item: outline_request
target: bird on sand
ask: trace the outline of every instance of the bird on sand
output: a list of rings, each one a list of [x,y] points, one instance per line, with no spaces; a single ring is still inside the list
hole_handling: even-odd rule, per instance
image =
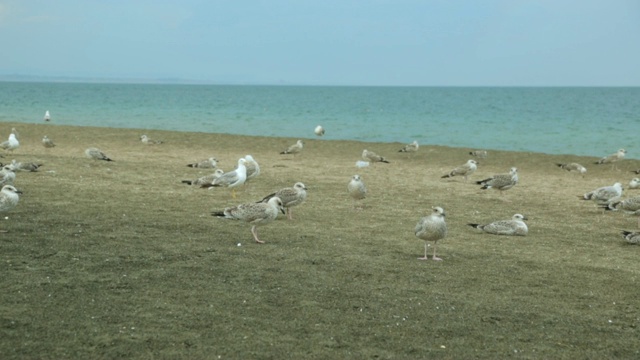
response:
[[[257,227],[273,222],[277,217],[279,212],[285,213],[281,199],[277,197],[273,197],[266,203],[259,202],[257,203],[249,203],[226,208],[222,211],[213,211],[211,215],[222,218],[244,221],[252,225],[251,232],[255,241],[261,244],[265,242],[258,238]]]
[[[434,246],[433,255],[432,260],[440,261],[443,259],[436,257],[436,249],[437,241],[445,238],[447,234],[447,226],[445,220],[445,213],[443,208],[437,206],[432,208],[433,211],[431,215],[421,218],[415,228],[415,235],[416,237],[425,241],[425,246],[424,257],[417,258],[420,260],[428,260],[427,253],[428,241],[434,241]]]
[[[5,150],[13,152],[13,150],[17,149],[20,145],[19,141],[17,139],[16,134],[12,132],[9,136],[8,140],[4,141],[5,142],[0,143],[0,148],[4,149]]]
[[[417,141],[415,139],[413,142],[402,147],[398,152],[403,152],[407,153],[412,154],[417,152],[419,148],[419,145]]]
[[[46,136],[48,135],[44,135],[43,140],[42,138],[42,143],[45,148],[51,148],[56,146],[56,145],[51,139]]]
[[[362,157],[363,159],[372,163],[378,162],[389,163],[389,162],[386,158],[366,149],[364,149],[362,153]]]
[[[479,185],[484,185],[480,188],[484,190],[489,189],[495,189],[500,191],[500,195],[504,191],[510,189],[515,186],[518,182],[518,173],[516,167],[511,167],[509,174],[503,174],[495,175],[489,178],[475,182]]]
[[[218,178],[224,174],[224,172],[221,168],[217,168],[214,173],[206,175],[194,180],[182,180],[181,182],[188,185],[201,186],[207,184],[207,185],[212,184],[213,181]]]
[[[587,172],[586,168],[580,164],[576,163],[556,163],[556,165],[560,168],[569,172],[575,172],[579,173],[583,175]]]
[[[627,242],[627,243],[635,245],[640,245],[640,232],[636,231],[630,231],[622,230],[622,234]]]
[[[283,151],[279,153],[281,154],[293,154],[294,156],[302,151],[304,144],[302,140],[297,140],[297,142],[286,149]]]
[[[200,187],[206,187],[211,189],[213,187],[227,187],[231,189],[231,194],[234,199],[236,196],[235,188],[242,185],[246,182],[246,161],[244,158],[240,158],[236,169],[228,172],[215,179],[211,184],[204,184]]]
[[[355,202],[357,202],[366,198],[367,191],[366,187],[364,183],[359,175],[354,175],[348,184],[347,188],[349,195],[353,198]],[[358,209],[362,209],[362,207],[356,207],[354,202],[354,208]]]
[[[187,167],[198,168],[216,168],[219,161],[215,157],[211,157],[209,158],[201,161],[188,164],[187,163]]]
[[[472,227],[479,229],[487,233],[497,235],[504,235],[525,236],[528,232],[528,228],[524,220],[527,220],[527,218],[520,214],[514,214],[511,219],[507,220],[501,220],[497,221],[484,225],[479,224],[475,223],[466,224]]]
[[[469,176],[475,172],[477,168],[477,162],[473,159],[469,160],[464,164],[452,170],[452,171],[445,175],[440,178],[448,178],[460,175],[464,177],[466,183],[468,176]]]

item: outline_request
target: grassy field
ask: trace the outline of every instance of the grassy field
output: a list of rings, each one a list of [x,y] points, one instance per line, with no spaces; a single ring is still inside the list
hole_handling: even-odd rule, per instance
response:
[[[468,149],[424,146],[412,157],[397,152],[402,144],[365,143],[348,141],[307,140],[302,154],[292,157],[278,154],[297,139],[248,137],[227,135],[3,123],[0,132],[6,135],[16,126],[22,147],[0,160],[40,161],[45,164],[38,173],[18,173],[15,185],[24,192],[17,208],[1,217],[0,228],[9,231],[0,235],[0,359],[128,358],[133,359],[434,358],[457,359],[481,358],[570,359],[640,358],[640,247],[626,244],[619,230],[637,230],[637,218],[614,212],[604,212],[593,203],[577,199],[582,193],[619,181],[626,185],[640,166],[639,160],[624,160],[616,165],[594,166],[595,158],[492,151],[469,181],[439,178],[468,159]],[[284,217],[258,230],[264,245],[254,243],[247,224],[211,217],[210,211],[255,200],[298,181],[308,186],[308,201],[295,209],[291,222]],[[239,157],[252,154],[261,165],[262,174],[239,190],[235,200],[227,189],[204,190],[179,183],[208,173],[185,165],[215,155],[223,169],[231,171]],[[430,213],[432,205],[445,208],[450,235],[437,246],[442,262],[418,261],[425,244],[412,233],[419,218]],[[516,212],[528,216],[528,237],[503,237],[484,234],[466,225],[510,218]],[[519,167],[520,183],[502,195],[495,191],[484,191],[471,181],[507,171],[513,166]],[[360,174],[369,191],[362,211],[356,211],[345,189],[351,177]],[[355,165],[364,147],[387,157],[391,162],[357,170]],[[553,163],[578,161],[589,169],[585,177],[558,169]],[[84,149],[92,145],[101,149],[116,162],[99,162],[84,158]],[[166,143],[147,147],[138,139],[142,132]],[[47,150],[39,143],[45,133],[59,145]]]

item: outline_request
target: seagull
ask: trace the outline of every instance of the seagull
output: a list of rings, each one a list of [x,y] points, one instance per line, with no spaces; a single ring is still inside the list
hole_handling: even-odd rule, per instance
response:
[[[16,207],[19,201],[19,194],[23,193],[11,185],[4,185],[0,193],[0,212],[7,212],[11,210]],[[0,230],[0,232],[8,232],[5,230]]]
[[[615,165],[614,163],[623,159],[625,159],[624,158],[626,154],[626,150],[624,149],[619,149],[616,153],[606,156],[594,163],[597,164],[606,164],[610,163]]]
[[[52,119],[51,118],[50,114],[48,110],[46,110],[43,120],[47,122],[48,122]]]
[[[210,157],[210,158],[198,162],[187,164],[187,167],[198,168],[216,168],[219,161],[214,157]]]
[[[434,250],[432,260],[440,261],[443,259],[436,257],[436,249],[437,241],[446,237],[447,233],[447,226],[445,220],[445,213],[443,208],[437,206],[432,208],[433,212],[431,215],[421,218],[415,228],[415,236],[425,241],[425,250],[424,257],[417,258],[420,260],[428,260],[427,253],[428,241],[434,241]]]
[[[292,212],[291,208],[298,205],[302,204],[306,199],[307,195],[306,191],[307,189],[305,185],[301,182],[297,182],[291,187],[281,189],[274,193],[270,194],[263,198],[260,202],[268,202],[271,198],[276,197],[280,198],[285,209],[289,220],[292,220]]]
[[[18,148],[20,145],[15,134],[11,133],[9,136],[8,140],[1,143],[0,144],[0,148],[4,149],[5,150],[12,151]]]
[[[213,181],[218,178],[224,174],[224,170],[217,168],[214,173],[207,175],[201,177],[195,180],[183,180],[180,182],[190,185],[196,185],[201,186],[207,184],[212,184]]]
[[[640,169],[635,170],[631,171],[632,172],[636,174],[640,174]]]
[[[500,191],[500,193],[513,187],[518,183],[518,175],[516,167],[511,167],[509,174],[501,174],[482,180],[476,182],[476,184],[483,185],[480,189],[488,189],[492,188]]]
[[[640,188],[640,178],[633,178],[629,183],[629,188],[631,189],[635,189]]]
[[[625,239],[629,244],[640,245],[640,232],[634,231],[636,232],[634,232],[623,230],[622,233]]]
[[[366,149],[364,149],[362,154],[362,158],[372,163],[376,162],[380,162],[389,163],[384,157],[380,156],[373,152]]]
[[[598,188],[592,191],[588,192],[583,195],[578,197],[584,200],[593,200],[602,203],[614,201],[622,196],[623,189],[621,183],[617,182],[611,186],[606,186]]]
[[[580,164],[576,163],[556,163],[556,165],[560,168],[565,170],[569,172],[577,172],[583,175],[587,172],[586,168]]]
[[[100,150],[92,147],[85,150],[85,154],[86,156],[95,160],[114,161],[111,159],[104,153]]]
[[[414,153],[418,151],[419,147],[419,146],[418,142],[414,140],[412,143],[408,144],[401,148],[398,152]]]
[[[279,153],[282,154],[293,154],[294,156],[302,151],[304,145],[302,141],[303,140],[297,140],[296,144],[294,144],[290,146],[285,150]]]
[[[625,213],[635,215],[639,215],[638,220],[638,226],[640,229],[640,196],[636,196],[620,201],[621,200],[612,201],[605,205],[600,205],[607,210],[616,211],[621,210]]]
[[[244,158],[240,158],[236,169],[228,172],[215,179],[211,184],[204,184],[200,187],[212,188],[210,187],[227,187],[232,189],[231,196],[236,199],[235,187],[242,185],[246,182],[247,175],[246,174],[246,161]]]
[[[266,203],[259,202],[257,203],[249,203],[226,208],[222,211],[216,211],[212,212],[212,215],[218,217],[227,219],[242,220],[252,225],[251,232],[256,242],[261,244],[265,243],[258,238],[257,230],[257,226],[268,224],[276,219],[279,211],[285,213],[281,199],[277,197],[273,197]]]
[[[56,146],[54,142],[45,135],[42,140],[42,143],[45,148],[51,148]]]
[[[354,175],[348,184],[347,189],[350,196],[356,201],[365,199],[366,197],[367,190],[365,185],[361,179],[360,175]],[[362,207],[358,208],[362,210]],[[354,207],[357,208],[355,205],[354,203]]]
[[[15,135],[16,139],[19,140],[19,133],[18,133],[16,128],[14,126],[11,130],[11,133]]]
[[[164,142],[160,140],[153,140],[146,135],[144,134],[140,136],[140,139],[143,144],[148,145],[162,144]]]
[[[473,223],[466,224],[472,227],[479,229],[485,232],[490,234],[501,235],[508,235],[523,236],[527,235],[528,231],[528,227],[523,220],[527,220],[527,218],[520,214],[514,214],[510,220],[503,220],[497,221],[484,225]]]
[[[18,162],[14,159],[11,164],[14,170],[20,170],[32,172],[37,172],[39,167],[43,166],[44,165],[40,163],[26,162]]]
[[[465,164],[454,169],[448,174],[445,175],[440,178],[448,178],[460,175],[464,176],[465,182],[467,181],[468,176],[472,174],[476,171],[477,167],[477,162],[474,160],[468,160]]]
[[[247,155],[243,158],[246,160],[245,168],[246,166],[246,171],[247,181],[259,175],[260,173],[260,167],[256,160],[251,156],[253,155]]]
[[[322,126],[318,125],[314,130],[314,133],[318,136],[323,136],[325,134],[325,130]]]
[[[476,157],[483,159],[487,157],[488,154],[486,150],[473,150],[475,151],[470,151],[469,154]]]
[[[16,177],[13,166],[11,165],[4,165],[0,171],[0,186],[5,185],[13,185],[14,182]]]

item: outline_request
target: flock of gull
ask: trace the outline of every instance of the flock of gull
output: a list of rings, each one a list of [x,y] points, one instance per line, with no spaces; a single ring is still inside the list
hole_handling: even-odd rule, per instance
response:
[[[286,187],[267,195],[258,201],[236,205],[212,212],[215,217],[243,221],[251,225],[251,232],[256,243],[265,243],[258,238],[257,227],[273,222],[281,212],[292,220],[292,208],[303,204],[307,197],[307,187],[301,182],[297,182],[291,187]],[[210,189],[220,187],[229,188],[232,198],[236,198],[236,189],[260,174],[260,166],[251,154],[237,160],[237,165],[233,170],[226,172],[218,167],[219,160],[214,157],[187,164],[190,168],[208,169],[214,172],[195,179],[181,180],[184,184]],[[623,188],[622,183],[617,182],[612,185],[604,186],[585,193],[579,198],[596,202],[602,208],[609,211],[620,211],[638,216],[638,225],[640,229],[640,195],[622,200]],[[443,260],[436,255],[436,244],[447,236],[447,225],[445,219],[445,210],[439,206],[433,206],[430,215],[420,218],[414,229],[415,237],[425,241],[424,256],[417,258],[421,260],[429,259],[427,252],[429,243],[433,241],[433,260]],[[43,164],[13,161],[9,164],[0,164],[0,212],[10,211],[18,205],[21,192],[14,185],[17,170],[35,172]],[[526,236],[528,232],[525,215],[515,213],[510,219],[500,220],[486,224],[470,223],[468,225],[480,231],[493,235]],[[498,174],[475,182],[482,190],[495,189],[501,194],[518,184],[518,168],[512,167],[508,173]],[[363,210],[362,200],[367,197],[367,188],[360,175],[356,174],[352,176],[346,187],[347,193],[354,201],[354,210]],[[478,169],[478,161],[472,159],[444,174],[441,178],[463,177],[465,182]],[[359,168],[374,163],[390,163],[385,157],[364,148],[362,155],[363,160],[356,163]],[[0,144],[0,148],[11,153],[20,146],[18,132],[13,127],[8,139]],[[99,161],[114,161],[98,148],[90,147],[85,150],[86,157]],[[626,150],[620,149],[615,153],[600,159],[595,164],[613,164],[625,158]],[[556,163],[559,168],[584,175],[587,171],[585,167],[577,163]],[[299,140],[279,153],[283,155],[291,154],[295,157],[303,151],[305,143]],[[621,232],[626,241],[633,244],[640,244],[640,231],[625,231]],[[399,153],[408,153],[410,157],[420,149],[417,140],[398,149]],[[151,139],[146,135],[140,135],[140,141],[146,145],[162,145],[162,140]],[[476,150],[468,153],[479,160],[488,157],[487,150]],[[52,148],[57,145],[45,135],[42,139],[42,145],[46,148]],[[632,189],[640,188],[640,178],[632,178],[628,187]],[[313,132],[318,136],[322,136],[326,133],[322,126],[317,126]],[[51,121],[48,110],[44,121]],[[635,173],[640,174],[639,168]]]

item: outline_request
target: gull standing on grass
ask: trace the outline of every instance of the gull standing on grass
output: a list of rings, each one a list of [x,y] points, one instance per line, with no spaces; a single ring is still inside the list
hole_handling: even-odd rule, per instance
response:
[[[260,167],[256,160],[251,156],[253,155],[247,155],[243,158],[246,160],[245,168],[246,166],[246,173],[247,181],[253,178],[258,176],[260,173]]]
[[[418,142],[414,140],[412,143],[408,144],[401,148],[398,152],[403,152],[411,154],[418,152],[419,146]]]
[[[460,175],[464,177],[466,183],[468,176],[469,176],[475,172],[477,168],[477,162],[474,160],[468,160],[465,164],[454,169],[448,174],[441,177],[442,178],[448,178]]]
[[[624,149],[619,149],[616,153],[606,156],[594,163],[597,164],[607,164],[611,163],[612,165],[612,170],[615,166],[615,162],[617,162],[624,159],[624,158],[626,154],[626,150]]]
[[[494,189],[499,190],[501,195],[503,191],[510,189],[515,186],[518,182],[518,175],[516,167],[511,167],[509,174],[501,174],[482,180],[475,182],[479,185],[483,185],[480,189]]]
[[[354,200],[354,209],[362,209],[364,206],[357,207],[356,204],[359,200],[362,200],[366,198],[367,190],[365,185],[361,179],[360,175],[354,175],[348,184],[347,189],[349,194]]]
[[[190,185],[198,186],[207,185],[211,185],[214,180],[218,178],[224,174],[224,170],[217,168],[214,173],[200,177],[200,178],[193,180],[183,180],[180,182]]]
[[[599,203],[605,203],[617,200],[622,196],[623,189],[621,183],[617,182],[610,186],[606,186],[598,188],[592,191],[588,192],[583,195],[578,197],[584,200],[591,200],[595,201]]]
[[[295,158],[295,154],[297,154],[301,152],[304,146],[304,143],[301,141],[303,140],[297,140],[296,144],[294,144],[290,146],[285,150],[279,153],[282,154],[293,154]]]
[[[635,232],[623,230],[622,234],[627,242],[627,243],[635,245],[640,245],[640,232],[636,231]]]
[[[43,140],[42,138],[42,143],[45,148],[52,148],[56,146],[54,142],[49,138],[48,139],[47,135],[44,135]]]
[[[93,147],[89,148],[88,147],[85,151],[86,156],[95,160],[113,161],[115,160],[110,159],[107,155],[97,148]]]
[[[440,261],[443,259],[436,257],[436,249],[437,241],[446,237],[447,233],[447,226],[445,220],[445,213],[443,208],[437,206],[432,208],[433,210],[432,214],[420,219],[415,228],[415,236],[425,241],[425,248],[424,257],[417,258],[420,260],[428,260],[427,253],[428,241],[434,241],[434,246],[433,255],[432,260]]]
[[[219,161],[214,157],[210,157],[210,158],[198,162],[187,164],[187,167],[198,168],[216,168]]]
[[[514,214],[510,220],[501,220],[497,221],[484,225],[479,224],[475,223],[466,224],[472,227],[479,229],[485,232],[490,234],[501,235],[526,236],[528,232],[528,228],[526,224],[523,220],[527,220],[527,218],[520,214]]]
[[[17,149],[20,145],[19,141],[17,139],[16,135],[12,132],[9,136],[8,140],[1,143],[0,144],[0,148],[4,149],[5,150],[13,152],[13,150]]]
[[[264,225],[274,221],[277,217],[279,211],[285,213],[281,199],[277,197],[273,197],[266,203],[261,202],[255,203],[249,203],[226,208],[222,211],[216,211],[212,212],[212,215],[218,217],[227,219],[242,220],[252,225],[251,232],[256,242],[261,244],[265,243],[258,238],[257,230],[257,226]]]
[[[19,194],[23,193],[11,185],[4,185],[0,193],[0,212],[7,212],[15,208],[19,201]],[[0,231],[4,233],[8,231],[5,230],[0,230]]]
[[[636,189],[640,188],[640,178],[633,178],[629,183],[629,188],[632,189]]]
[[[243,185],[246,181],[246,161],[244,158],[240,158],[236,169],[228,172],[215,179],[210,185],[203,184],[202,187],[206,187],[210,189],[213,187],[227,187],[231,189],[232,198],[236,198],[235,186],[236,187]]]
[[[260,202],[268,202],[271,198],[276,197],[280,198],[285,209],[289,220],[292,220],[292,210],[291,208],[301,204],[306,200],[307,195],[306,191],[307,189],[305,185],[301,182],[297,182],[291,187],[281,189],[274,193],[270,194],[263,198]]]
[[[613,201],[606,205],[602,205],[606,210],[617,211],[621,210],[628,214],[634,215],[638,215],[638,226],[640,229],[640,196],[635,196],[621,201],[617,200],[618,201]]]
[[[379,162],[389,163],[389,162],[386,158],[366,149],[364,149],[362,154],[362,158],[372,163]]]
[[[0,171],[0,186],[7,185],[13,185],[16,177],[13,166],[11,165],[4,165]]]
[[[556,163],[556,165],[560,168],[569,172],[575,172],[579,173],[583,175],[587,172],[586,168],[580,164],[576,163]]]

